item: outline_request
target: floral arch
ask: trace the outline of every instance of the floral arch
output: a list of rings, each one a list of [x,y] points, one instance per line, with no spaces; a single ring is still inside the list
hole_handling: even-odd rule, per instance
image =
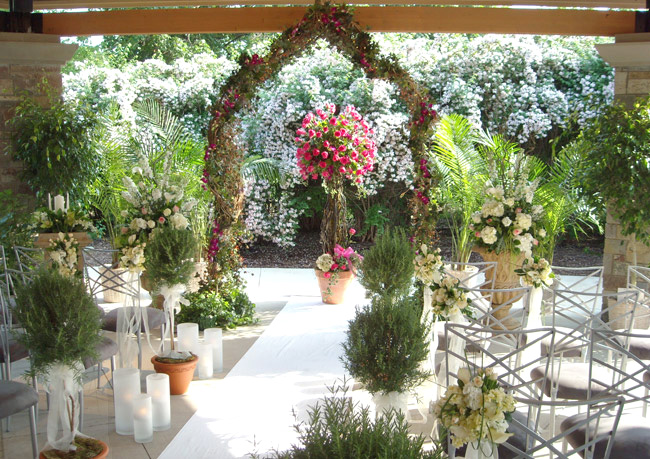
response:
[[[214,265],[218,263],[229,265],[219,252],[228,245],[231,250],[230,257],[237,257],[235,236],[238,220],[244,204],[241,170],[244,156],[235,138],[237,128],[233,125],[234,115],[253,100],[260,85],[278,73],[280,69],[320,39],[325,39],[364,71],[367,77],[388,80],[396,84],[401,98],[408,108],[410,115],[409,127],[410,135],[409,146],[414,160],[413,191],[409,199],[415,241],[419,243],[431,240],[434,236],[437,213],[434,196],[437,179],[429,170],[425,146],[431,135],[437,115],[433,108],[429,94],[399,64],[395,56],[382,56],[370,34],[360,29],[350,8],[345,5],[334,6],[328,3],[321,4],[318,0],[298,23],[288,28],[273,42],[267,55],[263,57],[243,55],[239,59],[240,69],[230,76],[222,88],[218,101],[213,108],[214,116],[210,124],[208,134],[209,146],[205,154],[204,186],[212,192],[215,198],[215,219],[209,256]]]

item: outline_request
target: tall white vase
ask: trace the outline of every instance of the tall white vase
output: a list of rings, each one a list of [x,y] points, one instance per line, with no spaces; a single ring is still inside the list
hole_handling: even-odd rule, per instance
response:
[[[465,455],[465,459],[498,459],[498,445],[484,439],[479,443],[475,442],[471,442],[467,444]]]

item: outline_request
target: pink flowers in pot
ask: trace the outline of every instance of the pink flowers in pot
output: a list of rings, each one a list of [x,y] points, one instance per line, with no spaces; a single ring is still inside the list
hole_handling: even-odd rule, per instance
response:
[[[351,247],[345,248],[337,244],[334,248],[334,253],[332,254],[327,253],[320,256],[316,261],[316,265],[319,270],[323,271],[326,278],[330,278],[333,274],[344,271],[350,271],[355,272],[358,265],[362,260],[363,258],[360,254],[354,251]]]
[[[363,177],[367,172],[373,169],[376,148],[374,140],[370,138],[374,133],[353,106],[346,106],[342,112],[336,115],[336,106],[332,104],[326,104],[325,110],[318,109],[315,113],[308,113],[303,120],[301,128],[296,131],[295,141],[299,145],[296,154],[299,169],[304,180],[321,178],[327,182],[339,176],[344,177],[358,184],[362,183]]]

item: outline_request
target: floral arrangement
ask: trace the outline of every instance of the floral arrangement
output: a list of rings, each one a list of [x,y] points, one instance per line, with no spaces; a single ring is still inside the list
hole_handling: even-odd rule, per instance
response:
[[[80,209],[71,208],[55,210],[45,208],[35,212],[33,215],[34,222],[32,226],[36,231],[50,233],[96,232],[96,228],[86,214]]]
[[[458,372],[458,384],[450,386],[443,397],[437,401],[434,407],[434,416],[450,434],[452,443],[456,447],[460,447],[465,444],[478,442],[476,449],[481,448],[481,442],[488,442],[492,444],[501,444],[514,434],[506,432],[511,413],[515,410],[515,399],[500,387],[493,370],[489,368],[478,370],[477,375],[472,375],[468,368],[461,368]]]
[[[439,284],[444,276],[444,265],[439,247],[432,251],[431,252],[426,244],[422,244],[414,259],[415,271],[415,277],[426,285]]]
[[[497,253],[507,251],[515,253],[523,253],[528,257],[532,256],[532,249],[539,245],[539,240],[547,235],[540,222],[543,215],[543,207],[539,205],[533,205],[533,197],[539,181],[528,182],[525,174],[516,174],[511,170],[508,174],[504,184],[494,186],[489,182],[485,191],[486,199],[480,211],[475,212],[472,216],[473,223],[469,226],[474,232],[475,244]]]
[[[310,112],[304,117],[301,128],[296,131],[295,143],[299,144],[297,151],[297,161],[301,176],[305,180],[322,178],[325,183],[339,177],[344,177],[358,184],[362,183],[363,177],[368,171],[372,171],[376,152],[375,142],[371,138],[375,131],[370,128],[354,106],[348,106],[336,116],[336,106],[331,103],[327,103],[324,110],[318,109],[315,114]]]
[[[345,248],[337,244],[335,245],[333,254],[326,253],[319,256],[316,262],[316,267],[324,273],[324,277],[330,279],[330,282],[334,281],[338,273],[349,271],[355,273],[359,264],[364,258],[351,247]]]
[[[436,282],[433,287],[432,302],[432,309],[434,313],[447,319],[455,315],[461,314],[472,317],[471,299],[467,297],[467,289],[461,286],[460,280],[444,273],[439,282]]]
[[[169,225],[176,229],[186,229],[189,224],[186,214],[195,206],[197,200],[191,199],[184,202],[184,191],[188,179],[184,178],[177,184],[170,183],[171,171],[171,152],[163,156],[163,167],[161,173],[154,173],[146,158],[141,158],[138,166],[133,169],[133,177],[138,181],[137,185],[132,177],[125,177],[123,181],[126,188],[122,195],[127,202],[132,206],[130,210],[122,211],[122,216],[128,219],[129,224],[121,228],[121,234],[117,242],[118,246],[121,250],[120,267],[128,269],[133,272],[141,272],[145,261],[144,250],[155,229],[165,225]]]
[[[544,258],[536,257],[525,258],[521,268],[514,270],[521,278],[521,280],[524,285],[537,287],[538,288],[544,286],[551,286],[555,276],[548,261]]]
[[[59,232],[57,239],[51,239],[49,243],[50,245],[47,249],[49,256],[52,261],[53,267],[57,269],[62,276],[72,277],[80,274],[77,266],[78,258],[79,245],[75,238],[70,234]]]

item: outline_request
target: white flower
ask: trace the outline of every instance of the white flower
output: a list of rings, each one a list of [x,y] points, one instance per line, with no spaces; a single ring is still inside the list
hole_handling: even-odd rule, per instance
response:
[[[137,166],[135,167],[133,167],[132,172],[134,174],[140,174],[140,176],[143,172],[142,168]]]
[[[481,222],[481,213],[482,212],[478,211],[473,213],[471,217],[473,222],[477,224]]]
[[[165,217],[169,217],[171,214],[171,210],[169,208],[165,208],[167,209],[164,209],[163,214]]]
[[[515,202],[514,198],[508,198],[504,201],[507,206],[512,207],[514,206]]]
[[[524,230],[526,230],[530,228],[532,224],[532,217],[529,215],[525,213],[521,212],[522,213],[517,214],[517,216],[514,223],[516,228]]]
[[[481,229],[480,236],[484,243],[489,245],[494,244],[497,240],[497,232],[495,228],[494,227],[486,226],[482,230]]]
[[[538,233],[539,237],[545,237],[547,233],[546,233],[545,229],[542,228],[538,230]]]
[[[316,261],[316,265],[318,269],[324,272],[326,272],[330,271],[331,267],[332,266],[334,262],[332,256],[329,254],[321,254]]]
[[[176,229],[186,229],[189,224],[188,220],[180,213],[176,213],[169,217],[169,220],[172,226]]]
[[[152,196],[153,200],[157,200],[161,199],[162,195],[162,193],[159,188],[155,188],[152,192]]]
[[[156,222],[152,220],[148,220],[147,223],[148,228],[151,229],[155,228]]]
[[[505,226],[503,227],[508,227],[512,224],[512,220],[508,217],[507,216],[502,219],[502,224]]]

